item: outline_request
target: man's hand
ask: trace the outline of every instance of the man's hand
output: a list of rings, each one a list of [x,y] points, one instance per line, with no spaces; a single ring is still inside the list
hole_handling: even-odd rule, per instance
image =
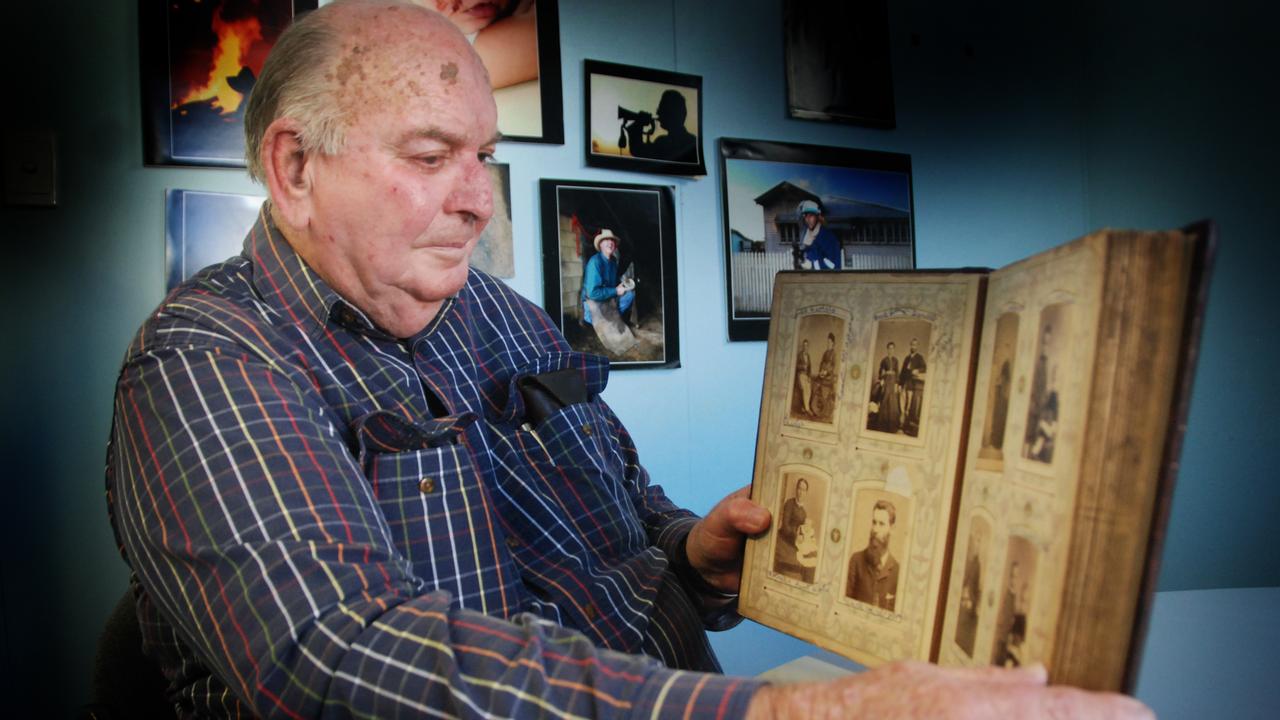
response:
[[[815,720],[830,718],[864,717],[885,720],[916,718],[984,719],[989,718],[1136,720],[1151,720],[1155,717],[1145,706],[1121,694],[1088,692],[1064,686],[1047,686],[1043,665],[1009,670],[994,668],[943,668],[920,662],[899,662],[835,681],[763,687],[753,698],[748,710],[748,720],[769,718]]]
[[[691,530],[685,547],[690,564],[709,584],[724,592],[737,593],[740,581],[743,551],[746,536],[761,533],[769,527],[771,520],[770,512],[749,499],[749,487],[743,487],[722,500],[700,521]]]

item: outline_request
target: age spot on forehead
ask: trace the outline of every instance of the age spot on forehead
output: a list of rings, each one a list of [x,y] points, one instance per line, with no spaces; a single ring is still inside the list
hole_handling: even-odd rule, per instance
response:
[[[362,81],[366,78],[362,61],[359,56],[364,53],[365,48],[357,45],[352,48],[350,52],[340,61],[335,71],[335,75],[339,84],[345,86],[352,75],[358,75]]]
[[[457,83],[458,67],[454,62],[448,62],[441,65],[440,75],[440,79],[447,82],[452,85]]]

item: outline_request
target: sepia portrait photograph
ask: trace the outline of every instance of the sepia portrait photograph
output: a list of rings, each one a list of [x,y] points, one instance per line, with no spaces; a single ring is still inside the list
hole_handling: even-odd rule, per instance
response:
[[[546,142],[558,144],[563,142],[563,122],[557,0],[413,0],[418,4],[437,11],[450,20],[469,40],[488,72],[498,110],[498,127],[504,141]]]
[[[540,182],[542,202],[544,306],[575,350],[608,356],[613,369],[679,367],[679,351],[675,224],[671,187],[545,179]]]
[[[777,531],[775,537],[773,571],[792,579],[807,583],[813,583],[820,554],[820,543],[824,529],[823,519],[827,501],[828,482],[826,478],[811,472],[783,472],[782,492],[776,514]]]
[[[1059,414],[1062,401],[1060,384],[1065,378],[1063,366],[1069,351],[1068,342],[1070,335],[1070,304],[1058,303],[1045,306],[1040,313],[1036,344],[1035,358],[1030,387],[1022,454],[1024,458],[1043,463],[1052,463],[1059,426]]]
[[[963,578],[960,591],[960,599],[955,628],[954,641],[967,657],[973,658],[977,630],[982,609],[983,591],[983,569],[987,564],[987,553],[991,531],[990,525],[984,516],[974,514],[971,518],[964,557]]]
[[[891,612],[897,611],[902,573],[900,559],[905,558],[911,534],[910,499],[899,494],[881,490],[863,489],[855,493],[852,523],[848,537],[853,551],[848,560],[844,597]]]
[[[1009,312],[1001,315],[997,320],[992,349],[992,357],[986,395],[987,401],[978,454],[980,467],[999,471],[1003,466],[1003,450],[1009,402],[1013,387],[1013,371],[1016,361],[1016,347],[1019,319],[1016,313]]]
[[[1024,649],[1028,631],[1027,622],[1030,612],[1035,575],[1037,567],[1037,553],[1031,541],[1019,535],[1010,535],[999,597],[991,663],[999,667],[1019,667],[1027,661]]]
[[[846,321],[838,317],[821,313],[800,316],[796,325],[796,349],[788,417],[795,420],[832,424],[840,394],[843,360],[841,356]]]
[[[821,271],[846,269],[883,270],[914,269],[915,254],[910,155],[877,151],[728,138],[719,139],[722,165],[729,333],[730,340],[767,340],[774,277],[781,270]]]
[[[687,175],[705,175],[705,161],[702,145],[702,79],[698,76],[590,60],[585,60],[587,160],[589,166],[635,171]]]
[[[920,437],[924,403],[927,391],[927,379],[932,325],[928,320],[908,319],[887,319],[878,321],[871,359],[866,424],[866,430],[915,438]]]
[[[891,128],[896,125],[890,57],[889,17],[886,0],[788,0],[783,4],[788,107],[791,117],[813,120],[848,122],[872,127]]]

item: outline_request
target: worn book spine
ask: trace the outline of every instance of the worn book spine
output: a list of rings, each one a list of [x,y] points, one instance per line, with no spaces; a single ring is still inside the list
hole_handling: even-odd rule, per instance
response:
[[[1199,347],[1217,243],[1215,225],[1208,220],[1183,228],[1193,244],[1190,277],[1183,317],[1183,336],[1173,400],[1172,420],[1168,425],[1152,520],[1152,530],[1145,555],[1148,559],[1137,599],[1127,662],[1121,686],[1124,692],[1132,694],[1135,690],[1160,567],[1175,482],[1177,478],[1189,412],[1193,381],[1199,355]]]
[[[1131,663],[1140,609],[1147,607],[1151,578],[1149,564],[1154,522],[1172,490],[1172,461],[1181,437],[1174,419],[1186,385],[1188,336],[1186,303],[1196,257],[1195,244],[1180,233],[1111,233],[1107,239],[1105,273],[1097,348],[1079,476],[1060,617],[1049,665],[1051,680],[1092,689],[1121,691],[1132,681]]]

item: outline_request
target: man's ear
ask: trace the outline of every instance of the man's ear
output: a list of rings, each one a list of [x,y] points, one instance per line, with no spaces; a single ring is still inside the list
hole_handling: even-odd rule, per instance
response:
[[[309,224],[312,187],[309,164],[311,159],[304,153],[301,141],[301,125],[291,118],[277,118],[268,128],[263,137],[261,150],[266,186],[276,210],[288,224],[295,228],[304,228]]]

